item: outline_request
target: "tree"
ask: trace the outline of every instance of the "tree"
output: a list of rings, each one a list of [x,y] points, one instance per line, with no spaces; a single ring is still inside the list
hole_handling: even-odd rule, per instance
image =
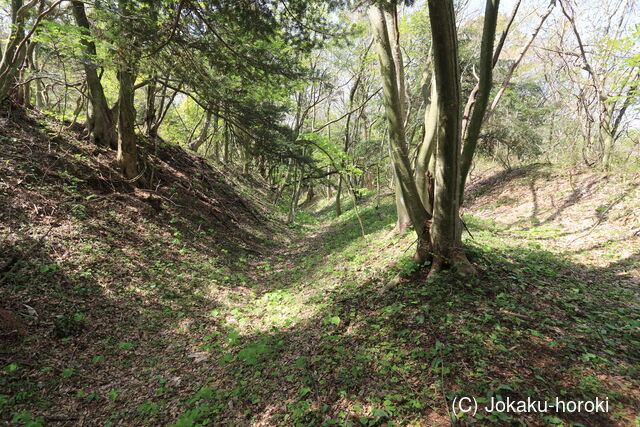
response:
[[[33,0],[25,6],[23,0],[11,0],[11,29],[8,42],[3,53],[0,65],[0,102],[6,100],[9,96],[11,88],[15,85],[18,72],[18,66],[22,61],[25,51],[24,46],[22,46],[22,42],[25,36],[25,22],[29,12],[36,4],[38,0]]]
[[[432,24],[434,70],[438,93],[439,113],[437,143],[435,153],[436,161],[432,237],[432,249],[435,254],[434,263],[434,271],[440,268],[446,258],[450,258],[453,265],[460,267],[464,264],[460,238],[461,234],[459,217],[461,125],[460,101],[461,97],[457,36],[453,3],[445,0],[430,0],[428,3],[430,20]],[[490,18],[485,15],[485,23]],[[492,1],[488,0],[487,5]]]
[[[137,21],[128,17],[136,16],[141,12],[141,8],[132,0],[118,0],[118,7],[121,17],[116,26],[116,35],[115,39],[116,51],[117,78],[119,85],[118,108],[118,136],[117,155],[116,159],[125,177],[131,180],[139,178],[138,173],[138,161],[137,138],[135,131],[136,110],[134,105],[135,85],[138,63],[137,53],[141,51],[138,45],[142,42],[135,32]],[[136,31],[140,33],[148,28]]]
[[[82,37],[81,41],[85,55],[82,59],[82,63],[88,88],[89,98],[92,108],[92,115],[89,121],[89,128],[93,141],[98,145],[109,147],[115,149],[117,148],[116,122],[113,111],[109,107],[100,78],[98,74],[96,62],[97,51],[95,43],[91,34],[90,25],[88,18],[86,14],[84,2],[77,0],[71,2],[72,11],[77,25],[80,29]]]
[[[569,23],[577,45],[582,69],[588,73],[590,85],[593,91],[593,96],[599,109],[597,121],[598,135],[602,145],[601,167],[605,170],[609,170],[616,140],[620,137],[618,130],[640,81],[640,72],[634,67],[627,68],[622,66],[622,61],[615,56],[619,53],[616,48],[606,47],[599,49],[596,55],[588,53],[581,32],[578,27],[576,15],[571,0],[560,0],[561,10]],[[625,2],[603,19],[609,21],[604,34],[599,34],[600,40],[596,40],[597,44],[608,43],[623,31],[629,15],[625,13],[631,6],[631,2]],[[619,20],[615,29],[612,24],[615,19]],[[609,31],[618,33],[609,35]],[[621,97],[623,102],[617,102]],[[623,14],[618,17],[620,10]],[[588,95],[588,91],[581,92]],[[596,58],[595,64],[592,56]]]
[[[433,252],[433,263],[430,274],[439,272],[447,259],[463,275],[473,273],[473,268],[466,258],[462,249],[459,209],[462,196],[461,162],[460,155],[462,135],[462,117],[460,109],[461,92],[457,34],[453,3],[445,0],[429,0],[428,5],[432,32],[435,90],[431,103],[436,103],[425,118],[425,139],[418,153],[424,157],[417,159],[419,183],[424,187],[426,168],[430,161],[427,156],[434,155],[434,193],[431,212],[424,206],[425,192],[419,190],[408,158],[405,140],[405,125],[396,62],[398,58],[393,56],[391,37],[389,31],[388,16],[393,14],[395,3],[372,4],[369,9],[369,15],[377,45],[383,86],[384,102],[389,129],[393,158],[393,164],[403,198],[418,238],[418,245],[415,258],[417,262],[425,262]],[[478,101],[472,116],[473,129],[479,129],[485,113],[492,82],[493,48],[499,1],[487,0],[484,19],[480,68],[481,81]],[[435,147],[431,146],[433,131],[437,135]],[[473,156],[474,147],[470,147],[468,158]]]
[[[389,131],[390,148],[393,168],[408,214],[417,236],[418,243],[415,260],[420,263],[424,263],[429,257],[429,249],[431,245],[429,234],[429,221],[431,217],[422,203],[415,181],[408,155],[405,137],[404,115],[398,81],[398,68],[392,51],[391,38],[389,32],[391,24],[387,22],[389,14],[392,13],[394,5],[384,4],[372,4],[369,8],[369,16],[373,31],[377,49],[383,88],[383,99]]]
[[[11,28],[9,38],[0,62],[0,103],[4,102],[9,98],[11,91],[17,83],[18,71],[19,66],[23,63],[27,54],[27,43],[45,17],[55,10],[62,0],[58,0],[49,7],[37,14],[29,31],[26,31],[26,26],[30,13],[41,0],[32,0],[26,4],[21,0],[11,0]]]
[[[485,11],[481,46],[479,70],[479,80],[467,103],[465,123],[460,129],[460,137],[464,139],[464,147],[461,155],[459,177],[458,202],[462,204],[465,185],[467,177],[475,152],[479,135],[486,113],[493,81],[493,69],[500,53],[501,44],[496,54],[493,47],[495,38],[499,4],[499,0],[487,0]],[[474,106],[467,123],[468,113],[470,103]],[[441,70],[441,72],[449,72],[453,70]],[[434,42],[434,53],[437,47]]]

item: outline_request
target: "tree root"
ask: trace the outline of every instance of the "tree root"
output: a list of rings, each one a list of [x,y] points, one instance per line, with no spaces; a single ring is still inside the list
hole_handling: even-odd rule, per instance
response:
[[[393,230],[396,233],[402,234],[407,232],[410,229],[411,225],[410,223],[396,223],[396,225]]]
[[[436,279],[439,273],[443,271],[446,266],[450,266],[457,278],[462,280],[469,279],[477,275],[477,270],[470,262],[462,249],[456,249],[451,252],[451,257],[448,261],[442,255],[432,255],[431,253],[419,250],[413,255],[412,260],[420,264],[426,263],[432,256],[431,265],[426,277],[426,282],[430,282]],[[401,283],[403,279],[408,278],[402,273],[398,273],[376,291],[379,295],[383,295]]]
[[[411,259],[414,263],[419,264],[425,264],[430,258],[430,253],[426,252],[419,249],[411,256]]]
[[[405,278],[402,273],[398,273],[384,285],[378,288],[377,293],[379,295],[383,295],[400,284],[401,281]]]
[[[476,276],[477,272],[475,268],[469,261],[462,249],[459,249],[452,252],[451,256],[451,260],[452,268],[457,277],[462,279],[466,279]]]
[[[444,258],[441,256],[435,256],[433,260],[432,264],[426,279],[427,281],[431,281],[434,280],[437,275],[442,271],[444,264]]]
[[[417,240],[417,244],[416,251],[412,258],[412,260],[418,264],[424,264],[432,258],[431,250],[430,225],[429,221],[423,228]]]

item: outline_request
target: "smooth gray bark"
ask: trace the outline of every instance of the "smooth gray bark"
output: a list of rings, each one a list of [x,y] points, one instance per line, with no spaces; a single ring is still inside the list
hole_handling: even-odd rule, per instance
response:
[[[430,91],[430,95],[425,99],[425,103],[429,106],[425,108],[424,127],[424,135],[423,140],[418,150],[416,161],[416,183],[423,204],[429,213],[432,213],[432,204],[433,200],[430,200],[428,188],[428,182],[429,164],[434,154],[437,142],[437,135],[436,133],[438,121],[438,95],[435,74],[431,76]]]
[[[386,29],[391,47],[391,53],[396,73],[396,82],[399,100],[400,110],[400,116],[403,123],[403,127],[406,127],[407,117],[407,104],[408,96],[405,81],[404,62],[400,44],[398,23],[397,16],[397,8],[395,4],[391,4],[388,9],[383,11]],[[395,201],[397,217],[396,226],[396,231],[400,232],[404,232],[410,228],[411,221],[407,206],[398,180],[397,174],[395,174]]]

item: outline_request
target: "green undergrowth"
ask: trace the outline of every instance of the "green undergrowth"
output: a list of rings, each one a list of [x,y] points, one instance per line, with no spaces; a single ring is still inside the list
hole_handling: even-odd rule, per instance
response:
[[[305,273],[297,277],[285,300],[273,299],[271,313],[284,313],[290,320],[279,326],[235,335],[218,362],[224,367],[225,375],[200,383],[194,395],[183,403],[185,409],[175,425],[222,421],[234,423],[259,422],[268,410],[270,423],[292,425],[433,425],[450,422],[446,405],[461,396],[474,396],[482,403],[494,398],[532,398],[540,400],[609,398],[613,410],[605,415],[563,414],[524,415],[480,413],[474,418],[482,423],[517,423],[569,425],[593,425],[637,421],[638,401],[631,391],[637,389],[639,346],[637,331],[640,319],[633,289],[621,287],[607,271],[574,264],[566,257],[540,248],[537,231],[514,239],[500,236],[501,226],[467,216],[474,238],[467,240],[470,259],[481,272],[475,280],[461,283],[446,273],[430,284],[419,273],[381,296],[377,291],[394,270],[409,273],[417,269],[403,254],[413,237],[393,235],[393,208],[387,199],[380,209],[369,203],[359,209],[367,237],[363,238],[353,209],[334,219],[331,205],[321,206],[317,212],[325,234],[311,264],[302,256],[292,270]],[[298,308],[292,302],[298,295],[303,298]]]
[[[357,211],[349,197],[343,200],[343,215],[336,217],[332,200],[321,200],[298,214],[297,226],[274,229],[249,222],[237,223],[233,232],[246,237],[231,243],[223,238],[231,232],[202,210],[185,209],[165,200],[151,215],[134,195],[94,195],[71,166],[52,181],[25,160],[15,167],[32,177],[25,180],[31,195],[68,193],[71,198],[59,207],[68,211],[63,230],[20,259],[20,267],[3,275],[10,286],[3,288],[3,296],[27,305],[22,307],[30,333],[9,351],[3,351],[0,379],[0,420],[20,425],[41,425],[57,420],[72,424],[82,419],[105,425],[393,425],[444,425],[451,422],[450,405],[456,397],[474,396],[482,403],[494,398],[577,399],[610,398],[611,412],[604,414],[504,414],[479,412],[475,418],[479,424],[580,425],[633,424],[640,413],[638,397],[640,345],[637,292],[619,272],[578,263],[570,255],[545,246],[557,231],[552,225],[514,230],[488,219],[464,216],[471,233],[466,241],[469,257],[480,273],[472,280],[461,282],[446,271],[427,284],[424,270],[410,260],[415,241],[413,233],[395,234],[393,197],[369,194],[359,201]],[[11,228],[30,246],[26,221]],[[399,271],[407,278],[391,289],[380,291]],[[80,152],[71,158],[81,167],[91,160]],[[252,189],[238,185],[250,200]]]

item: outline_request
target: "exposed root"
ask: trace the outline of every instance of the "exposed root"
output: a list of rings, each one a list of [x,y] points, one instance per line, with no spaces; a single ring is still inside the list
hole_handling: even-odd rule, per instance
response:
[[[434,257],[431,267],[426,279],[429,281],[434,280],[437,275],[442,271],[444,265],[444,261],[443,257],[438,255]]]
[[[393,230],[396,233],[402,234],[407,232],[410,229],[411,225],[410,223],[396,223],[396,225]]]
[[[400,284],[400,283],[404,277],[402,273],[398,273],[391,279],[377,290],[378,295],[383,295]]]
[[[451,260],[452,268],[455,273],[459,278],[466,279],[475,276],[477,272],[474,266],[470,263],[462,249],[454,251],[451,255]]]
[[[430,253],[422,248],[418,247],[415,253],[412,255],[411,260],[417,264],[421,265],[426,263],[426,262],[430,260]]]

